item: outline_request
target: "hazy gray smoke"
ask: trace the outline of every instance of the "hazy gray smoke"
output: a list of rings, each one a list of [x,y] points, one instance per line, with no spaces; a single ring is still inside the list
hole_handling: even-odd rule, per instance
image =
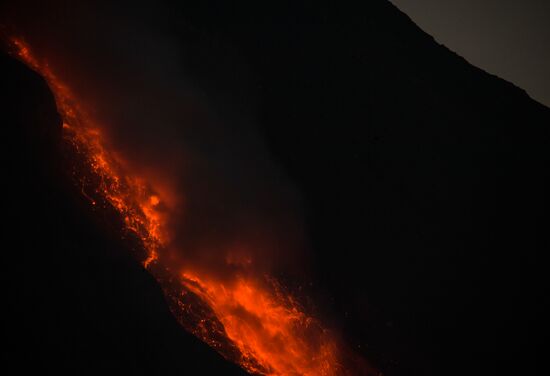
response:
[[[251,253],[259,270],[295,266],[304,247],[298,195],[283,173],[270,157],[255,121],[255,85],[243,59],[221,36],[199,34],[185,28],[170,16],[170,10],[150,4],[136,4],[98,5],[91,2],[51,1],[42,3],[17,1],[3,8],[2,23],[13,24],[18,33],[26,38],[40,56],[46,56],[54,69],[94,111],[94,116],[104,124],[116,150],[147,175],[174,185],[183,199],[174,224],[175,244],[190,262],[222,272],[228,268],[226,261],[228,251]]]

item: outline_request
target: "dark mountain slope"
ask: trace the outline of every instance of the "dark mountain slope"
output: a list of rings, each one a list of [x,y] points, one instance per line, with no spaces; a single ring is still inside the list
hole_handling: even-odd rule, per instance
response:
[[[550,110],[529,98],[524,91],[471,65],[424,33],[405,15],[387,1],[371,0],[355,6],[292,3],[252,8],[214,2],[180,6],[182,32],[192,40],[230,45],[243,55],[256,77],[261,119],[270,147],[303,191],[319,284],[332,298],[325,304],[344,321],[345,333],[371,358],[378,360],[389,375],[495,375],[525,373],[537,368],[536,342],[548,334],[542,319],[543,297],[549,284],[542,261],[548,245],[547,192]]]
[[[8,56],[0,55],[2,138],[3,184],[4,192],[3,217],[4,243],[2,247],[2,367],[7,374],[22,374],[27,371],[55,374],[131,374],[135,375],[166,374],[195,375],[213,374],[242,375],[240,369],[224,360],[210,348],[179,327],[166,306],[160,288],[132,257],[125,244],[104,229],[88,210],[90,206],[80,201],[66,173],[60,151],[61,124],[52,96],[42,78]]]

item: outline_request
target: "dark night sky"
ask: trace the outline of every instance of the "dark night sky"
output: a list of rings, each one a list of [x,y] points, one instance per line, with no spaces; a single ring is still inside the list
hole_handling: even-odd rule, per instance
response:
[[[528,92],[530,96],[550,107],[550,1],[544,0],[390,0],[411,17],[417,24],[438,41],[465,58],[471,63],[491,73],[501,77],[519,86]]]

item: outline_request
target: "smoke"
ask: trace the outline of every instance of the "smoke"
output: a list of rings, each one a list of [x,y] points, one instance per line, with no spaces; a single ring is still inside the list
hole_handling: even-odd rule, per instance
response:
[[[252,267],[256,273],[290,273],[302,266],[304,244],[299,195],[269,154],[256,121],[257,101],[255,77],[237,50],[220,35],[206,34],[172,15],[170,8],[150,3],[109,3],[60,1],[36,2],[13,1],[2,8],[1,22],[26,39],[39,56],[46,58],[52,68],[72,89],[102,126],[112,147],[131,170],[147,178],[172,213],[169,224],[171,236],[169,248],[198,270],[205,269],[221,278],[232,274],[234,270]]]

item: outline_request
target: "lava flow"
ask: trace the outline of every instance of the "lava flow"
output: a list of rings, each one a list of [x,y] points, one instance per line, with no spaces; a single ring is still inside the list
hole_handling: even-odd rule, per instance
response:
[[[230,278],[217,278],[215,274],[191,269],[190,265],[182,268],[173,263],[167,253],[171,237],[167,224],[170,217],[175,215],[162,191],[152,182],[133,172],[123,158],[109,148],[104,127],[95,121],[83,104],[45,61],[33,54],[22,38],[11,38],[13,54],[44,77],[54,95],[58,110],[63,120],[63,138],[71,154],[80,157],[86,170],[74,172],[79,189],[95,208],[114,211],[119,218],[126,236],[135,237],[147,254],[139,259],[145,268],[153,274],[161,286],[171,310],[181,325],[214,348],[227,359],[236,363],[252,374],[269,375],[339,375],[355,373],[342,365],[343,352],[332,333],[323,327],[318,320],[308,315],[296,299],[271,277],[243,271],[237,272]]]

